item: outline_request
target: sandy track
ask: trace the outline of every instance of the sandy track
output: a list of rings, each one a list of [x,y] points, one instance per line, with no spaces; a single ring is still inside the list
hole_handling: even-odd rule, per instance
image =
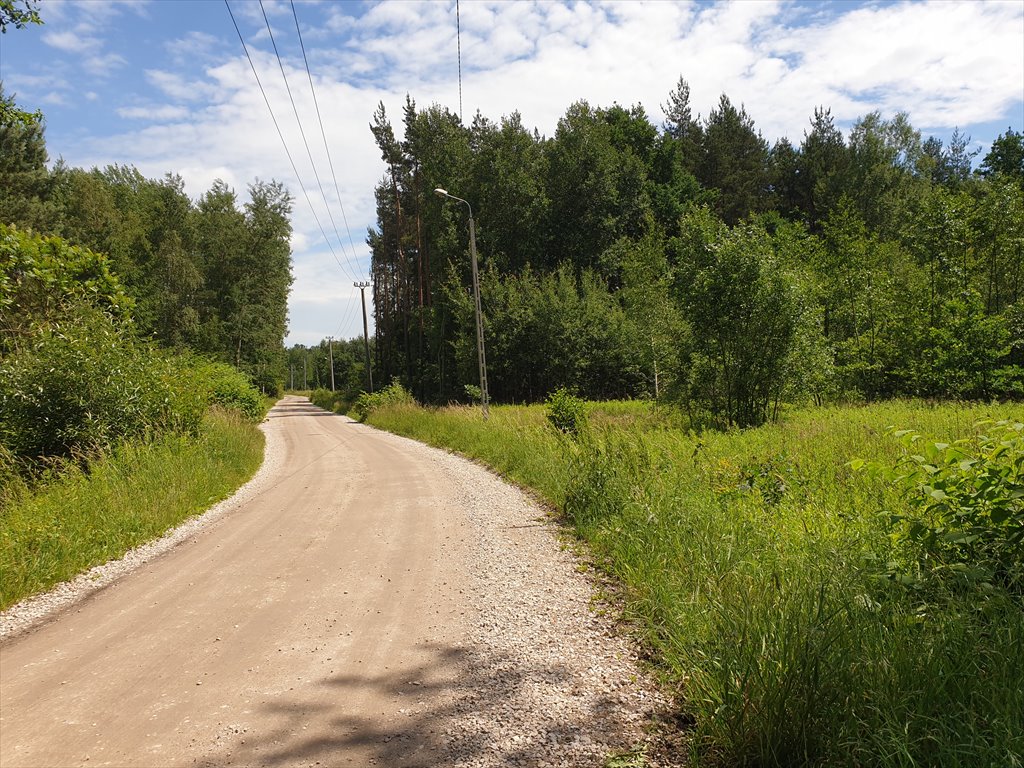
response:
[[[587,609],[591,591],[549,526],[538,522],[541,512],[519,493],[469,462],[315,409],[303,399],[285,398],[267,421],[268,450],[279,454],[247,500],[185,541],[37,627],[0,645],[0,767],[30,766],[527,765],[600,765],[602,754],[634,744],[657,698],[639,674],[627,645]]]

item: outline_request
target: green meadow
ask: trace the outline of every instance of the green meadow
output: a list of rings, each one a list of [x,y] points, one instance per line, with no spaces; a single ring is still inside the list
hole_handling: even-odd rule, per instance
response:
[[[575,436],[552,429],[543,406],[495,406],[486,424],[476,408],[427,409],[407,404],[373,410],[368,423],[482,460],[512,481],[535,490],[589,546],[596,564],[622,584],[624,616],[668,689],[675,692],[678,722],[689,723],[688,756],[696,765],[1012,766],[1024,763],[1024,618],[1020,550],[1024,521],[1024,439],[1007,406],[943,405],[901,401],[868,406],[801,409],[786,412],[780,422],[755,429],[697,434],[686,430],[679,414],[644,402],[587,403],[583,426]],[[972,509],[990,516],[956,528]]]

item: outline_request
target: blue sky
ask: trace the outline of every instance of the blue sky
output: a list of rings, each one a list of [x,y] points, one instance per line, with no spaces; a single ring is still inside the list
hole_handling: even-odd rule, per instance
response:
[[[243,196],[254,178],[283,180],[295,197],[293,250],[295,278],[289,307],[291,344],[362,335],[358,292],[351,283],[366,276],[369,254],[363,240],[374,219],[373,187],[384,171],[367,125],[377,104],[383,100],[398,128],[406,92],[423,106],[436,102],[459,111],[455,1],[337,2],[296,0],[295,4],[339,187],[333,186],[289,2],[263,0],[328,202],[322,198],[300,136],[258,1],[232,0],[230,4],[299,171],[295,177],[222,0],[42,0],[40,11],[46,24],[0,35],[0,79],[24,108],[44,110],[50,158],[85,167],[132,163],[151,178],[178,172],[195,199],[220,177]],[[495,120],[518,109],[525,124],[550,136],[567,106],[581,98],[598,105],[641,103],[656,124],[663,119],[660,105],[681,75],[690,82],[693,111],[707,115],[723,92],[744,105],[769,142],[785,136],[798,144],[816,105],[829,106],[843,128],[876,108],[886,117],[906,110],[917,130],[947,139],[957,125],[983,153],[1006,127],[1024,130],[1024,1],[885,3],[826,2],[788,3],[759,0],[727,3],[649,2],[462,1],[462,110],[467,122],[477,110]],[[332,243],[328,247],[300,188],[300,179]]]

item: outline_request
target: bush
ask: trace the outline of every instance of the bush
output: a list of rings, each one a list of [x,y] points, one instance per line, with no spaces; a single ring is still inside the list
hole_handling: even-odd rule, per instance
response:
[[[326,389],[316,389],[310,393],[309,399],[315,405],[325,410],[336,412],[339,399],[339,393]]]
[[[127,322],[134,303],[126,294],[118,278],[111,271],[107,257],[84,248],[70,245],[59,237],[47,237],[19,231],[12,226],[0,224],[0,328],[4,328],[4,336],[0,336],[0,352],[7,354],[10,342],[28,330],[32,322],[63,316],[68,309],[79,303],[86,303],[103,309],[108,315]]]
[[[263,417],[265,412],[263,399],[259,390],[252,384],[247,376],[232,366],[224,363],[207,363],[201,371],[210,388],[209,403],[236,410],[251,422],[259,422]]]
[[[416,401],[411,393],[403,387],[398,380],[394,379],[390,385],[374,393],[362,393],[356,400],[352,409],[353,415],[360,421],[364,421],[369,414],[379,409],[399,405],[415,405]]]
[[[587,419],[584,401],[564,388],[560,388],[549,394],[546,403],[546,416],[550,424],[561,433],[576,437],[587,427]]]
[[[916,431],[895,431],[907,451],[893,469],[856,460],[854,467],[869,466],[903,491],[909,511],[888,516],[896,538],[906,554],[907,564],[892,563],[892,575],[907,584],[934,577],[991,587],[993,580],[1019,593],[1024,590],[1024,423],[1007,420],[978,424],[988,428],[989,433],[951,443],[927,442]]]
[[[18,347],[0,363],[0,440],[16,458],[32,460],[40,458],[78,458],[94,451],[106,449],[125,439],[152,435],[175,426],[174,407],[180,400],[174,386],[175,370],[169,359],[132,337],[130,331],[99,309],[75,304],[61,320],[34,328]]]

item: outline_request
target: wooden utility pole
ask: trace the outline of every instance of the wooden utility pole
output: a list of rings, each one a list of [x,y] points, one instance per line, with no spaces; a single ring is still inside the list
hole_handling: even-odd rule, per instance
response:
[[[366,281],[356,282],[352,285],[360,289],[361,297],[364,332],[364,344],[366,359],[366,367],[368,379],[369,392],[373,392],[372,371],[371,361],[368,340],[368,326],[365,299],[365,288],[370,287],[370,282]]]
[[[330,370],[331,392],[335,391],[335,381],[333,359],[333,336],[328,336],[329,344],[329,352]]]

